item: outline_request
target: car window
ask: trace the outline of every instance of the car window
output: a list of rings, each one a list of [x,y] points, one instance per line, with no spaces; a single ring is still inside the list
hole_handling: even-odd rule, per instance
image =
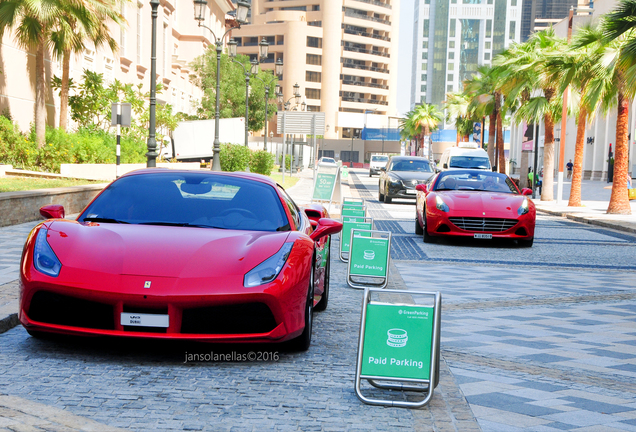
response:
[[[284,201],[289,210],[295,225],[296,229],[300,229],[299,228],[301,224],[300,217],[300,211],[293,200],[289,197],[285,190],[278,186],[279,191],[280,191]]]
[[[378,162],[387,162],[388,160],[388,156],[372,156],[371,159],[371,161]]]
[[[389,171],[405,171],[428,172],[432,172],[430,164],[428,160],[393,160],[390,167]]]
[[[514,184],[505,174],[486,172],[478,174],[474,172],[450,171],[446,171],[439,174],[438,179],[433,190],[440,191],[449,190],[482,191],[508,193],[519,193]]]
[[[486,157],[464,156],[458,156],[460,155],[451,157],[448,166],[450,168],[462,168],[485,169],[489,169],[490,167],[489,159]]]
[[[189,226],[228,229],[266,231],[278,231],[289,230],[289,224],[281,202],[273,186],[256,181],[207,173],[192,173],[167,173],[125,176],[112,183],[82,214],[78,220],[86,222],[115,222],[135,224]]]

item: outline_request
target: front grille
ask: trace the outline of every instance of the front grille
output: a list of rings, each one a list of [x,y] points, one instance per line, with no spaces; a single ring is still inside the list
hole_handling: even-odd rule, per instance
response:
[[[29,307],[28,315],[33,320],[45,323],[95,329],[113,330],[115,325],[113,306],[54,293],[45,291],[39,291],[34,294]]]
[[[456,217],[449,218],[450,222],[459,228],[466,231],[485,232],[502,232],[510,229],[519,222],[514,219],[486,218]]]
[[[233,334],[266,333],[272,331],[277,325],[273,315],[268,306],[262,303],[247,303],[243,304],[214,306],[199,308],[185,309],[183,312],[181,333],[196,334]]]

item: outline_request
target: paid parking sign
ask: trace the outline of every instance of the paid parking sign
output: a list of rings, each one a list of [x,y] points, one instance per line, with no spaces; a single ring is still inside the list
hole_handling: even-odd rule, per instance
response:
[[[348,254],[350,246],[351,234],[351,229],[366,230],[373,230],[373,218],[357,217],[345,216],[342,218],[343,226],[340,236],[340,259],[344,262],[348,262]],[[371,233],[366,233],[365,236],[369,237]],[[343,256],[347,253],[347,257]]]
[[[362,237],[357,231],[352,231],[350,251],[350,275],[355,276],[366,276],[387,277],[388,255],[388,250],[389,240],[386,238]],[[357,233],[354,237],[353,233]]]
[[[410,306],[372,303],[367,306],[361,372],[362,376],[417,379],[428,380],[430,376],[430,367],[434,309],[430,307]]]
[[[350,205],[343,205],[341,214],[343,215],[341,216],[348,216],[365,217],[366,215],[366,207],[364,206]]]

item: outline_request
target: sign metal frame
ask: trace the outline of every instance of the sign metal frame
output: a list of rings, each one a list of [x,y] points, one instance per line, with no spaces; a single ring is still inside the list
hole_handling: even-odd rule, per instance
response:
[[[347,283],[351,288],[360,289],[364,289],[370,287],[384,289],[388,284],[389,273],[392,233],[388,231],[353,229],[351,231],[350,247],[348,259],[347,274]],[[387,257],[385,267],[385,276],[373,276],[353,273],[351,268],[353,263],[351,258],[354,245],[354,238],[370,238],[368,237],[375,238],[387,239]],[[366,233],[370,233],[370,236],[356,237],[355,233]],[[355,280],[352,278],[365,278],[362,280]]]
[[[339,257],[342,262],[348,262],[349,251],[343,251],[343,236],[344,226],[347,221],[345,221],[345,218],[357,219],[356,223],[366,223],[370,222],[372,231],[374,226],[373,217],[345,216],[341,216],[341,221],[343,224],[343,230],[339,234],[340,243],[339,246]],[[358,220],[362,219],[362,221]]]
[[[430,401],[439,382],[439,373],[441,330],[441,312],[442,298],[440,292],[435,292],[400,290],[390,290],[390,293],[415,296],[424,296],[432,298],[433,317],[432,328],[429,371],[429,379],[417,379],[362,375],[362,368],[365,334],[367,327],[367,308],[371,301],[371,293],[378,293],[387,294],[386,290],[375,288],[366,288],[364,293],[362,306],[355,377],[355,389],[356,395],[363,403],[374,405],[417,409],[426,406]],[[363,395],[361,384],[362,378],[374,387],[385,390],[400,390],[426,393],[425,398],[417,402],[371,398]],[[393,303],[389,305],[401,306],[431,308],[430,303],[425,306],[418,304]],[[388,303],[373,302],[379,305]]]

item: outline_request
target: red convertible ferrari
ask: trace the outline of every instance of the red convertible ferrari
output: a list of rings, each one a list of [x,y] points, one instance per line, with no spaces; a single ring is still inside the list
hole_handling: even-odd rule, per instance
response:
[[[183,339],[210,342],[290,342],[294,349],[307,350],[311,341],[313,311],[326,309],[329,293],[330,235],[341,231],[342,224],[330,218],[323,206],[313,205],[301,211],[280,186],[267,177],[255,174],[146,169],[127,174],[112,183],[91,202],[75,221],[65,220],[63,206],[44,206],[40,211],[48,219],[34,228],[26,241],[21,263],[21,287],[19,319],[30,334],[59,333],[73,335]]]
[[[533,243],[536,215],[535,204],[526,197],[533,192],[529,189],[519,190],[515,184],[507,175],[481,170],[454,170],[440,172],[426,184],[417,185],[415,233],[423,236],[424,242],[434,242],[437,237],[446,236],[458,236],[471,237],[479,239],[508,238],[517,240],[518,244],[525,247],[531,247]]]

